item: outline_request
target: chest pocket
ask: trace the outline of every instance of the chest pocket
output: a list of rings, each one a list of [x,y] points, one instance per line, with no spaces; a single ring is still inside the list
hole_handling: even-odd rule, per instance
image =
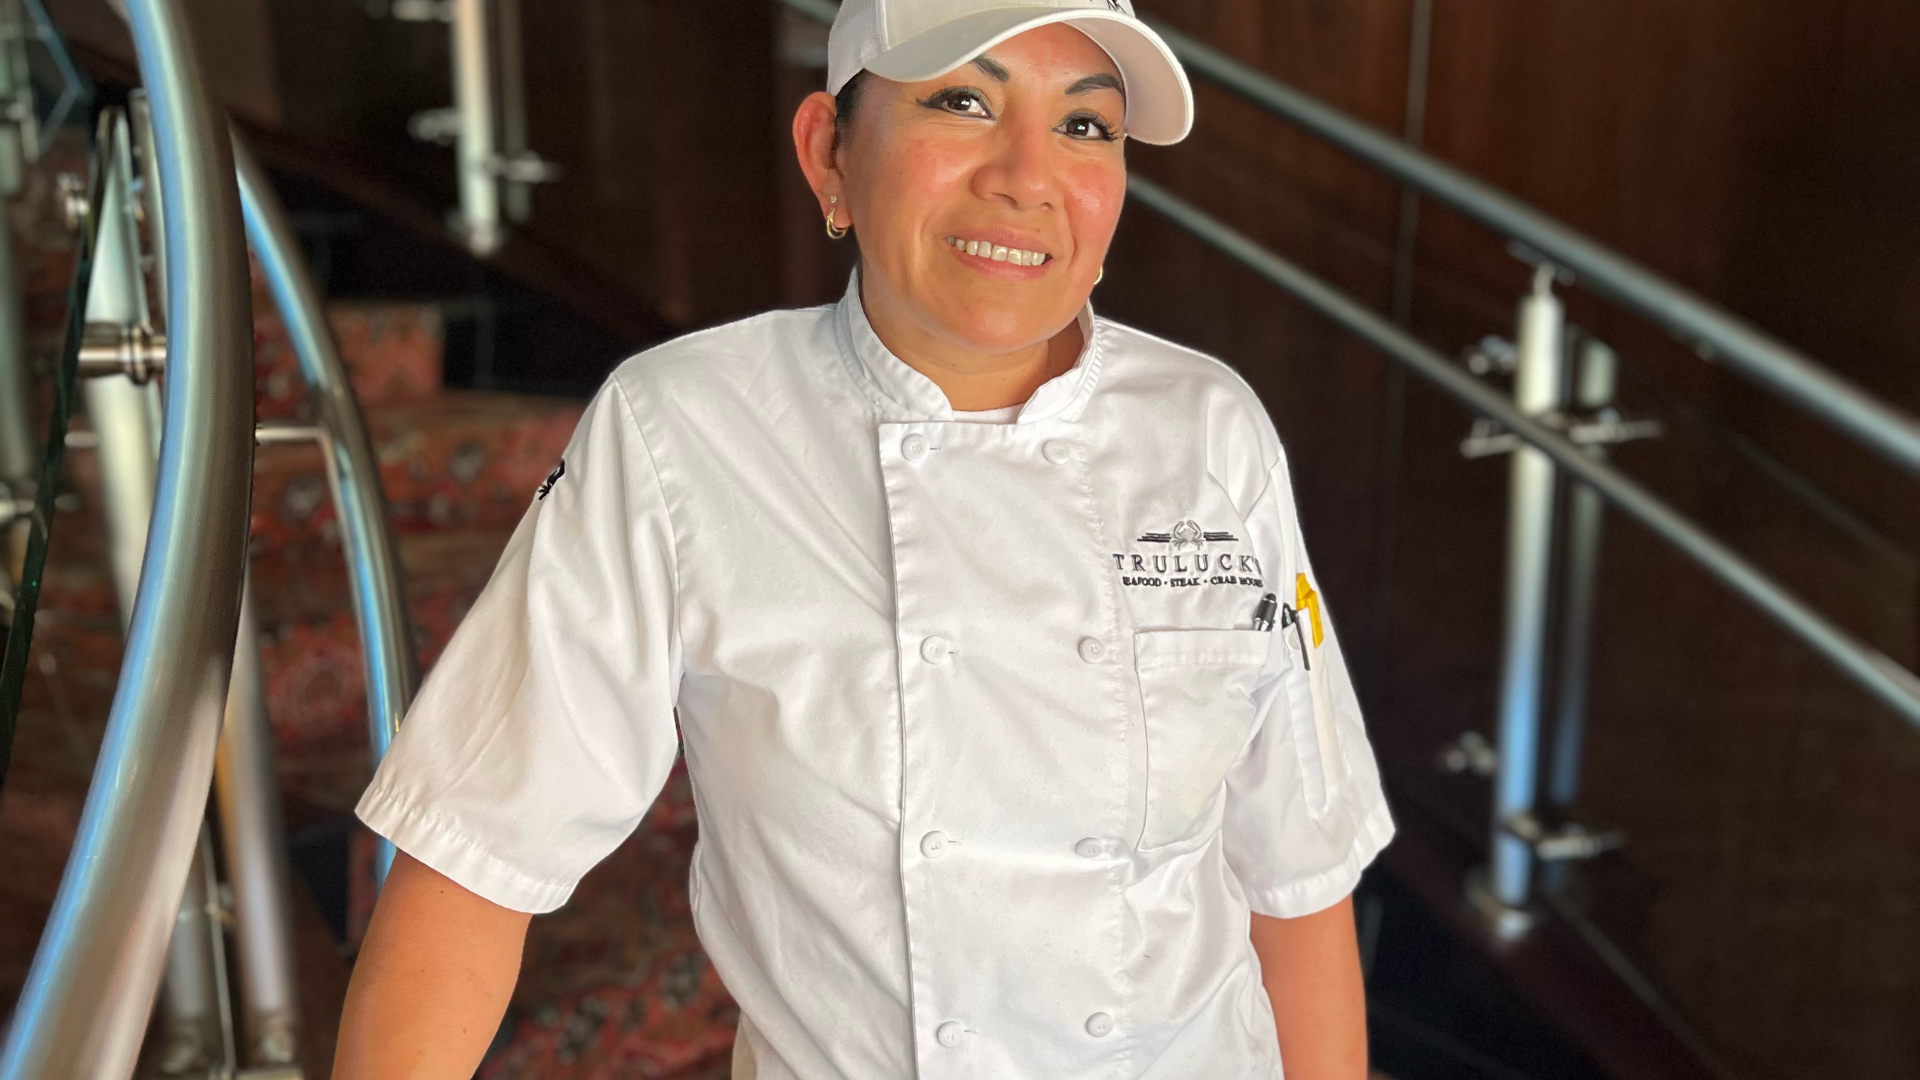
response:
[[[1275,634],[1257,630],[1160,630],[1135,633],[1135,658],[1146,726],[1147,772],[1145,821],[1138,847],[1146,852],[1196,838],[1211,816],[1228,771],[1249,740],[1255,716],[1253,690],[1265,664]]]

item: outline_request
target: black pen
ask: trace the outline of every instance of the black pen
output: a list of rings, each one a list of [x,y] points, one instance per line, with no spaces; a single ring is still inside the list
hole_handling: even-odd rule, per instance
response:
[[[1310,653],[1308,649],[1305,629],[1307,618],[1305,614],[1288,605],[1282,605],[1281,626],[1293,628],[1300,647],[1304,670],[1311,670]]]
[[[1274,593],[1268,593],[1263,596],[1257,607],[1252,620],[1252,629],[1262,631],[1271,631],[1275,624],[1275,619],[1277,612],[1277,599]]]

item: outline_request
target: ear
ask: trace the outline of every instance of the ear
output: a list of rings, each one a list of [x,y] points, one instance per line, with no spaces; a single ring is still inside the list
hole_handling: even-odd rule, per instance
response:
[[[811,94],[800,104],[793,121],[792,131],[799,164],[818,201],[823,219],[828,210],[828,195],[843,195],[843,178],[835,161],[834,140],[834,127],[837,111],[834,97],[822,91]]]

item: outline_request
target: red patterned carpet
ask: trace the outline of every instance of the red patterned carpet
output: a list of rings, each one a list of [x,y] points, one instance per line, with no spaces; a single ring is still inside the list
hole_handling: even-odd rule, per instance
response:
[[[644,826],[585,881],[566,909],[533,921],[524,970],[502,1035],[479,1074],[486,1080],[594,1080],[725,1077],[737,1011],[698,946],[689,918],[686,879],[696,828],[684,772],[679,770]],[[415,305],[343,305],[329,313],[375,436],[382,478],[394,512],[420,656],[430,665],[484,584],[511,529],[561,450],[580,412],[579,402],[441,390],[441,326],[434,308]],[[69,454],[71,497],[56,526],[12,773],[0,801],[0,849],[8,852],[0,886],[0,1016],[17,996],[66,858],[121,660],[119,632],[96,498],[99,478],[89,454]],[[341,826],[369,775],[362,670],[334,517],[318,451],[296,445],[262,448],[256,461],[252,560],[268,700],[279,748],[278,767],[291,832]],[[330,937],[310,898],[301,898],[308,1074],[324,1077],[345,974],[335,956],[350,954],[371,907],[370,836],[354,825],[348,867],[346,941]],[[267,419],[302,415],[301,387],[283,332],[270,317],[258,321],[259,414]],[[24,253],[41,291],[63,277],[62,251]],[[57,321],[36,319],[39,346],[57,341]]]

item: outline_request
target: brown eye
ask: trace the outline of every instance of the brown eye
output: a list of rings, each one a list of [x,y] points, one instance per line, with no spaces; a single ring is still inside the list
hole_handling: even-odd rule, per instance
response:
[[[919,103],[924,107],[941,110],[960,115],[986,118],[990,116],[983,96],[977,91],[966,88],[953,88],[937,92]]]
[[[1083,141],[1113,141],[1116,137],[1112,129],[1103,121],[1097,117],[1089,114],[1076,114],[1067,118],[1056,130],[1070,138]]]

